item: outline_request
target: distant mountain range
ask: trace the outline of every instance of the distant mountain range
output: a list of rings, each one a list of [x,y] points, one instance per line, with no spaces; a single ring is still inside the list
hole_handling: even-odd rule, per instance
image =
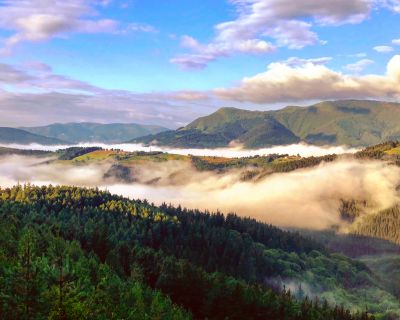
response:
[[[34,143],[46,145],[57,145],[66,144],[66,142],[58,139],[46,137],[41,135],[31,133],[24,130],[6,127],[0,127],[0,143],[7,144],[29,144]]]
[[[4,128],[0,131],[0,143],[18,143],[23,144],[36,143],[53,145],[58,144],[73,144],[81,142],[120,143],[124,142],[152,144],[188,148],[207,148],[224,147],[237,144],[243,145],[248,148],[255,148],[304,142],[317,145],[344,145],[356,147],[373,145],[390,140],[400,140],[400,103],[394,103],[364,100],[342,100],[322,102],[308,107],[289,106],[281,110],[265,111],[251,111],[234,108],[222,108],[211,115],[199,118],[188,125],[177,130],[172,130],[159,126],[132,124],[114,124],[80,123],[55,124],[39,127],[23,127],[18,129]]]
[[[223,108],[208,116],[199,118],[188,125],[175,131],[168,131],[135,139],[130,142],[139,143],[198,148],[209,147],[224,147],[234,142],[240,143],[249,148],[295,143],[302,141],[310,144],[323,145],[331,145],[366,146],[380,143],[384,141],[400,139],[400,104],[394,103],[365,100],[343,100],[322,102],[308,107],[289,106],[281,110],[267,111],[251,111],[234,108]]]
[[[142,125],[133,123],[127,124],[116,123],[112,124],[86,123],[69,123],[63,124],[57,123],[46,126],[36,127],[25,127],[19,128],[28,131],[28,132],[69,142],[69,143],[90,142],[115,143],[125,142],[132,139],[142,136],[160,133],[169,129],[160,126],[150,125]]]

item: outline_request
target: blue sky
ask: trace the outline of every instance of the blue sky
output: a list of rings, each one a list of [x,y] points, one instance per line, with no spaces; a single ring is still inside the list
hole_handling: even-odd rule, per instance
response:
[[[327,99],[377,99],[397,101],[400,93],[400,60],[400,0],[333,0],[329,1],[309,0],[298,1],[282,0],[74,0],[67,1],[49,0],[0,0],[0,107],[5,112],[2,125],[23,125],[73,121],[126,122],[159,123],[173,127],[185,124],[196,117],[213,111],[221,106],[235,106],[252,109],[268,109],[289,104],[304,104]],[[387,74],[387,66],[390,61],[391,71]],[[315,90],[315,84],[321,84],[320,90]]]

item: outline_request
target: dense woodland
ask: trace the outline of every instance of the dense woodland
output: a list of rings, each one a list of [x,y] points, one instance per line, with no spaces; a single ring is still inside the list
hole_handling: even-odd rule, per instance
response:
[[[286,232],[265,224],[231,215],[227,216],[186,210],[169,206],[154,207],[145,201],[132,201],[97,190],[68,187],[34,187],[29,185],[0,190],[0,289],[0,319],[184,319],[227,319],[373,319],[365,313],[365,307],[383,319],[396,319],[395,306],[389,306],[389,294],[374,286],[374,277],[366,266],[342,255],[328,252],[323,246],[296,233]],[[374,289],[385,302],[385,318],[379,307],[379,298],[373,297],[374,305],[365,297],[352,312],[315,296],[308,298],[306,290],[301,287],[308,276],[320,286],[321,293],[334,289],[343,292],[362,289],[366,296]],[[285,279],[299,279],[299,288],[285,287]]]

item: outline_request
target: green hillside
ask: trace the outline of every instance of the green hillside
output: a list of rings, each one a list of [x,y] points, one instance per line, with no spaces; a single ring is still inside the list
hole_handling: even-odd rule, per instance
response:
[[[265,146],[278,145],[296,143],[301,140],[273,117],[266,113],[246,111],[232,108],[223,108],[209,116],[198,119],[182,129],[177,130],[144,137],[133,140],[137,142],[151,143],[155,141],[161,145],[171,145],[177,147],[191,147],[195,148],[210,147],[226,147],[232,142],[243,144],[247,147],[254,148]]]
[[[305,108],[297,107],[288,107],[279,111],[273,112],[275,118],[297,135],[303,140],[315,144],[330,144],[356,146],[368,146],[390,140],[395,140],[400,139],[400,104],[374,101],[367,101],[348,100],[344,101],[324,102]]]
[[[97,190],[71,187],[50,187],[19,186],[9,189],[0,189],[0,282],[0,318],[5,319],[29,318],[34,319],[182,319],[190,317],[183,309],[191,313],[194,319],[277,319],[360,320],[375,319],[365,314],[366,310],[378,319],[400,316],[400,305],[394,296],[379,285],[379,278],[362,263],[340,254],[330,252],[321,245],[300,235],[231,214],[226,216],[187,210],[165,205],[156,208],[145,201],[131,200]]]
[[[119,123],[111,124],[85,123],[70,123],[62,124],[59,123],[40,127],[28,127],[20,128],[32,133],[63,140],[70,141],[74,143],[85,142],[119,143],[124,142],[138,137],[153,134],[169,130],[163,127],[150,125],[128,124],[123,124]]]
[[[51,138],[37,134],[31,133],[24,130],[6,127],[0,127],[0,143],[9,144],[15,143],[16,144],[29,144],[34,143],[48,145],[57,145],[68,144],[67,140],[62,140],[54,138]]]
[[[345,100],[324,102],[307,107],[299,107],[291,106],[277,111],[250,111],[233,108],[223,108],[208,116],[197,119],[187,126],[177,131],[171,131],[133,140],[136,142],[151,143],[181,147],[217,147],[226,146],[232,141],[236,141],[249,148],[295,143],[301,141],[318,145],[346,145],[356,147],[372,145],[386,141],[400,139],[400,104],[396,103],[362,100]]]

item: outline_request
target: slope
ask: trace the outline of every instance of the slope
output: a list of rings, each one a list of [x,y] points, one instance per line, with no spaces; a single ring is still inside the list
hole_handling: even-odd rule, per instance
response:
[[[341,307],[331,308],[325,303],[313,302],[304,298],[305,293],[312,297],[318,292],[319,298],[347,306],[353,310],[365,311],[366,306],[371,314],[398,314],[399,306],[394,297],[378,287],[377,278],[363,264],[339,254],[330,253],[322,246],[295,233],[287,232],[251,219],[243,219],[231,214],[227,216],[186,210],[169,206],[154,207],[145,201],[133,201],[93,189],[83,189],[72,187],[49,187],[20,186],[0,191],[0,218],[6,223],[8,232],[0,239],[3,247],[13,252],[12,239],[22,231],[33,228],[39,235],[38,247],[45,247],[44,239],[55,238],[75,242],[75,247],[80,246],[91,258],[104,263],[122,278],[138,279],[146,285],[160,290],[171,298],[173,302],[190,310],[195,318],[224,319],[368,319],[367,315],[359,313],[353,316]],[[80,266],[73,263],[78,250],[66,250],[57,246],[49,251],[53,257],[49,262],[42,256],[34,266],[48,270],[48,263],[59,280],[59,268],[69,282],[56,281],[64,291],[62,297],[69,297],[69,303],[60,301],[60,307],[73,311],[72,306],[79,302],[84,303],[88,297],[80,293],[79,286],[84,286],[86,282],[75,281],[76,273],[70,271]],[[10,283],[10,260],[2,259],[0,267],[6,267],[0,275]],[[120,308],[119,295],[109,291],[112,297],[104,296],[102,301],[115,301],[115,308]],[[24,306],[23,293],[11,291],[11,297]],[[41,291],[44,287],[40,277],[30,283]],[[86,272],[94,278],[94,265]],[[1,294],[9,299],[10,295],[8,291]],[[283,289],[283,285],[290,286],[291,290]]]
[[[163,127],[150,125],[142,125],[133,123],[129,124],[116,123],[112,124],[84,123],[70,123],[62,124],[59,123],[46,126],[36,127],[28,127],[20,128],[29,132],[50,137],[73,142],[73,143],[86,142],[118,143],[127,141],[138,137],[161,132],[169,130]]]
[[[365,100],[342,100],[322,102],[308,107],[299,107],[291,106],[280,110],[270,111],[251,111],[232,108],[223,108],[208,116],[199,118],[180,130],[168,132],[136,139],[132,142],[152,143],[182,147],[216,147],[227,146],[232,141],[236,141],[249,148],[295,143],[300,141],[320,145],[346,145],[355,147],[371,145],[394,139],[400,139],[400,104],[394,103]]]
[[[9,144],[29,144],[34,143],[46,145],[64,145],[68,144],[68,142],[55,138],[51,138],[44,136],[32,133],[19,129],[12,128],[6,127],[0,127],[0,143]]]

